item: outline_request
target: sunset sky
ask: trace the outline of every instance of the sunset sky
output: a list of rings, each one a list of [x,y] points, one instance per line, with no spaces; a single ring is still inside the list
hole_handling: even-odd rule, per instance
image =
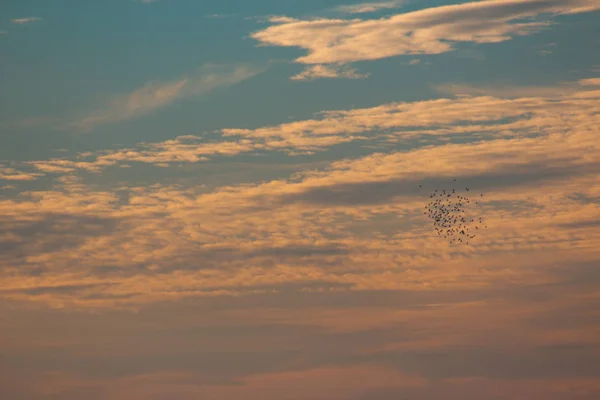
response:
[[[590,400],[600,399],[600,0],[206,0],[1,0],[0,5],[0,398],[10,400],[473,400],[489,399]],[[467,190],[479,200],[466,211],[487,223],[469,243],[452,244],[438,234],[424,211],[434,190]]]

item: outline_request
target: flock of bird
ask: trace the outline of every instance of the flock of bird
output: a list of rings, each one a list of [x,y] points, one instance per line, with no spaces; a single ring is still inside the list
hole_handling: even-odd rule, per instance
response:
[[[468,208],[471,203],[479,204],[479,201],[473,201],[463,194],[457,193],[456,189],[447,190],[436,190],[428,197],[432,200],[424,208],[428,210],[424,212],[432,221],[438,235],[450,240],[450,243],[463,243],[467,244],[478,235],[476,233],[482,227],[488,228],[481,217],[469,217],[467,212]],[[465,188],[466,192],[469,192],[469,188]],[[483,197],[482,193],[479,197]]]

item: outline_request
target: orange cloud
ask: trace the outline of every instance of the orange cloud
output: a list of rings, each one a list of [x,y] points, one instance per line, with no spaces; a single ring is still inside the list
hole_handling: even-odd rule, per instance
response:
[[[118,191],[97,191],[80,179],[63,175],[52,190],[23,192],[18,198],[0,200],[7,251],[1,260],[5,266],[2,290],[7,298],[81,307],[132,306],[172,299],[279,292],[290,286],[303,291],[442,290],[471,290],[519,281],[539,284],[555,282],[559,277],[541,266],[560,260],[594,261],[600,233],[594,221],[600,221],[600,213],[593,200],[599,197],[600,163],[597,135],[599,94],[580,84],[578,91],[551,98],[501,99],[487,96],[382,105],[374,108],[323,113],[323,118],[249,130],[225,130],[225,135],[242,137],[237,142],[205,143],[192,136],[99,155],[81,154],[89,161],[56,159],[32,163],[36,168],[71,173],[77,168],[93,171],[109,165],[135,161],[167,164],[172,161],[194,163],[211,154],[229,155],[272,146],[272,142],[319,144],[319,138],[348,139],[354,134],[387,129],[389,140],[420,134],[453,136],[475,131],[468,122],[476,118],[487,139],[463,144],[432,145],[401,152],[376,153],[352,159],[334,161],[325,169],[301,172],[287,178],[210,189],[158,184],[147,187],[120,186]],[[446,185],[452,176],[486,195],[472,212],[484,217],[490,228],[466,248],[451,247],[430,230],[422,213],[423,203],[431,188]],[[509,252],[518,256],[507,263],[521,266],[517,271],[501,267]]]

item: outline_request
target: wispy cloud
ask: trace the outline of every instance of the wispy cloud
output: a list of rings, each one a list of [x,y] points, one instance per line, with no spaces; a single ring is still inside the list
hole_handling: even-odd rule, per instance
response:
[[[192,76],[182,78],[178,80],[169,82],[150,82],[143,87],[127,94],[118,95],[108,101],[106,106],[87,115],[71,124],[70,127],[87,131],[98,125],[117,122],[145,115],[155,110],[169,105],[177,100],[209,93],[219,88],[225,88],[250,78],[264,71],[265,68],[242,66],[231,67],[214,65],[208,65],[201,68],[200,72]]]
[[[290,78],[292,80],[314,80],[320,78],[334,78],[357,79],[362,79],[367,78],[370,74],[360,73],[355,69],[347,66],[339,65],[341,66],[329,65],[314,65],[305,68],[302,72]]]
[[[85,130],[90,129],[96,125],[124,120],[132,118],[146,114],[158,108],[168,105],[181,95],[184,87],[188,82],[187,78],[179,81],[163,83],[150,83],[139,89],[131,93],[117,96],[110,100],[106,108],[99,110],[77,122],[77,126]]]
[[[215,19],[221,19],[225,18],[232,17],[236,16],[236,14],[224,14],[216,13],[214,14],[209,14],[205,16],[206,18]]]
[[[404,4],[406,0],[392,0],[394,1],[380,2],[368,2],[356,4],[348,5],[341,5],[333,8],[333,10],[342,13],[350,14],[369,13],[374,12],[385,9],[391,9],[398,8]]]
[[[587,79],[583,79],[578,82],[580,85],[585,86],[600,86],[600,78],[589,78]]]
[[[567,83],[561,85],[547,86],[500,85],[473,85],[458,83],[442,84],[433,85],[431,87],[439,93],[447,95],[465,96],[491,96],[505,98],[534,97],[549,97],[566,95],[574,93],[580,90],[577,84]],[[592,79],[586,81],[592,82]],[[586,83],[579,83],[583,85]]]
[[[308,51],[307,55],[297,58],[295,62],[305,64],[337,64],[379,59],[408,54],[439,54],[454,50],[453,42],[468,42],[480,44],[508,41],[517,36],[530,35],[552,26],[551,16],[588,12],[600,9],[600,2],[587,0],[535,0],[486,0],[452,5],[441,6],[396,15],[386,18],[368,20],[354,19],[319,19],[301,20],[278,16],[269,19],[274,25],[250,35],[263,45],[300,47]],[[542,16],[547,16],[546,20],[538,20]]]
[[[13,181],[30,181],[35,180],[39,177],[44,175],[43,174],[19,171],[13,168],[9,167],[0,166],[0,180]]]
[[[14,24],[26,24],[39,21],[43,18],[37,17],[28,17],[26,18],[21,18],[13,19],[10,21]]]
[[[550,43],[547,43],[542,45],[537,49],[536,53],[541,56],[547,56],[553,53],[553,49],[555,49],[556,45],[555,41]]]

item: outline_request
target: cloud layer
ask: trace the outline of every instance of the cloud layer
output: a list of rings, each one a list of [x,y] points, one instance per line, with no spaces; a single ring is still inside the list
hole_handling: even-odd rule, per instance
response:
[[[506,99],[488,96],[448,98],[422,102],[386,104],[368,109],[322,112],[322,118],[254,129],[224,129],[224,137],[236,140],[205,143],[198,137],[189,137],[101,154],[82,154],[88,161],[57,159],[28,163],[31,173],[5,167],[3,174],[16,183],[49,174],[59,178],[53,190],[21,192],[20,197],[0,202],[5,242],[3,289],[8,298],[87,306],[134,305],[171,298],[243,294],[275,290],[281,285],[293,285],[304,290],[327,287],[348,290],[459,288],[473,285],[469,271],[456,272],[467,280],[448,280],[447,272],[436,267],[426,275],[415,274],[421,267],[431,268],[445,258],[495,254],[498,261],[506,248],[521,252],[556,251],[552,258],[576,248],[580,260],[590,260],[599,234],[583,222],[600,219],[594,200],[599,196],[600,151],[596,139],[600,99],[592,78],[580,82],[579,89],[559,96]],[[209,162],[217,157],[277,150],[296,151],[321,151],[352,140],[388,146],[417,138],[423,143],[409,151],[376,152],[359,158],[335,161],[325,170],[305,171],[285,178],[244,185],[225,185],[207,190],[161,183],[148,187],[125,185],[115,191],[98,191],[85,184],[78,171],[99,172],[106,168],[137,163],[164,167]],[[481,211],[495,228],[488,237],[465,253],[432,243],[432,234],[419,218],[423,193],[416,191],[417,182],[429,187],[443,186],[450,177],[458,177],[462,185],[478,187],[487,194]],[[500,269],[485,276],[473,275],[487,286],[507,272]],[[402,216],[394,230],[376,221],[387,215]],[[531,270],[533,283],[553,278]],[[379,261],[362,272],[360,265],[376,255]],[[84,221],[89,230],[76,229],[72,219]],[[25,240],[33,232],[45,233],[37,240]],[[344,265],[343,274],[326,265]],[[470,143],[458,144],[454,140],[470,138]],[[400,245],[404,256],[393,255]],[[526,209],[537,209],[537,217]],[[526,226],[528,233],[517,233]]]
[[[413,399],[513,399],[591,400],[597,398],[600,353],[598,246],[600,239],[600,148],[597,140],[600,123],[600,93],[597,79],[592,77],[530,95],[518,97],[519,90],[493,95],[461,95],[427,101],[390,103],[370,108],[320,112],[317,118],[252,129],[226,128],[216,138],[189,136],[123,149],[8,165],[1,170],[13,186],[0,200],[0,325],[1,386],[11,398],[108,399],[297,399],[390,400],[409,395]],[[198,176],[212,164],[214,170],[226,168],[222,158],[245,154],[268,156],[278,152],[325,151],[354,143],[370,147],[369,154],[298,167],[290,174],[278,163],[279,178],[265,178],[257,168],[249,183],[221,181],[209,186]],[[490,228],[469,246],[452,246],[436,235],[422,211],[430,192],[441,187],[484,193],[469,213],[483,217]],[[191,179],[154,178],[153,183],[138,184],[126,173],[110,185],[98,185],[89,173],[126,165],[135,171],[150,164],[171,172],[189,168]],[[30,175],[39,180],[51,178],[49,188],[26,189]]]

